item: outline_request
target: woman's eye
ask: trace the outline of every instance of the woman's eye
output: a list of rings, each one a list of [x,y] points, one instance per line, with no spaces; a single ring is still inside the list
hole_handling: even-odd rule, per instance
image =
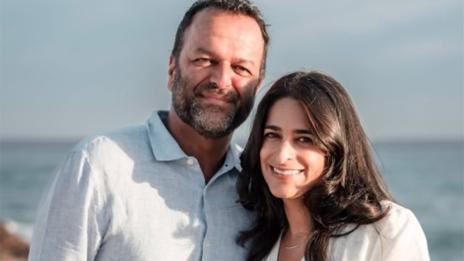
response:
[[[297,141],[300,143],[305,143],[312,144],[312,142],[311,138],[307,137],[299,137],[298,139],[297,137]]]
[[[264,134],[264,138],[267,139],[277,138],[279,136],[275,133],[269,132]]]

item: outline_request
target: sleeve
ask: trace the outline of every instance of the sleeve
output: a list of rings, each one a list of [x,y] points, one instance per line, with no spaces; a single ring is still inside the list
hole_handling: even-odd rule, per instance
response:
[[[425,234],[414,214],[409,210],[404,208],[398,209],[393,208],[390,210],[394,213],[389,213],[388,222],[389,224],[383,229],[382,233],[384,237],[382,251],[383,258],[380,260],[389,261],[404,260],[427,261],[431,260],[430,259]]]
[[[80,151],[73,151],[59,169],[49,192],[40,204],[35,226],[28,260],[33,261],[44,260],[48,261],[87,260],[94,260],[102,240],[103,234],[107,225],[107,221],[103,206],[104,202],[101,189],[96,181],[99,174],[91,166],[88,155],[84,149]]]

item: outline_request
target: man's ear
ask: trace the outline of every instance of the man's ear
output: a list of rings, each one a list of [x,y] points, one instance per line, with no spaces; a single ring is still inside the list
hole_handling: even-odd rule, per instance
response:
[[[255,86],[257,86],[255,90],[255,95],[258,93],[262,86],[264,81],[263,78],[261,78],[258,80],[258,84]]]
[[[168,89],[171,90],[172,90],[174,82],[175,82],[176,64],[176,59],[172,54],[169,59],[168,70]]]

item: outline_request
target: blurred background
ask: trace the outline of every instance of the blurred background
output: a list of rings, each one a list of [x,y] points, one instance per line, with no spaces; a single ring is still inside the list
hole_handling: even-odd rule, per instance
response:
[[[464,89],[463,1],[458,0],[322,1],[270,0],[256,0],[268,23],[271,39],[266,80],[258,96],[262,95],[274,80],[286,73],[302,69],[317,69],[327,72],[341,82],[352,96],[376,152],[383,175],[398,202],[414,211],[426,233],[432,260],[462,260],[464,253]],[[27,241],[31,238],[33,224],[40,199],[54,175],[54,171],[74,144],[83,137],[144,122],[154,110],[170,108],[170,94],[166,86],[168,60],[177,24],[192,1],[54,0],[0,0],[0,218],[8,229]],[[233,136],[237,142],[244,143],[249,131],[249,121]]]

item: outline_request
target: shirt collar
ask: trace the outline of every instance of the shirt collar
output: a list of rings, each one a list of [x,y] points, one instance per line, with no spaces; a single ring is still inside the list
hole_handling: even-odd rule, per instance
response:
[[[148,134],[151,146],[152,151],[156,160],[161,161],[171,161],[181,159],[187,157],[187,156],[180,147],[163,122],[167,122],[168,112],[166,111],[157,111],[152,114],[147,123]]]
[[[147,123],[148,133],[152,151],[156,160],[161,161],[172,161],[188,157],[183,151],[174,138],[168,130],[165,124],[167,122],[168,112],[166,111],[157,111],[152,114]],[[228,165],[234,167],[241,172],[240,156],[243,149],[237,144],[231,144],[228,149],[224,163],[224,166]]]
[[[225,162],[230,164],[235,167],[238,171],[242,171],[242,168],[240,162],[240,156],[243,150],[238,144],[231,144],[227,153]]]

